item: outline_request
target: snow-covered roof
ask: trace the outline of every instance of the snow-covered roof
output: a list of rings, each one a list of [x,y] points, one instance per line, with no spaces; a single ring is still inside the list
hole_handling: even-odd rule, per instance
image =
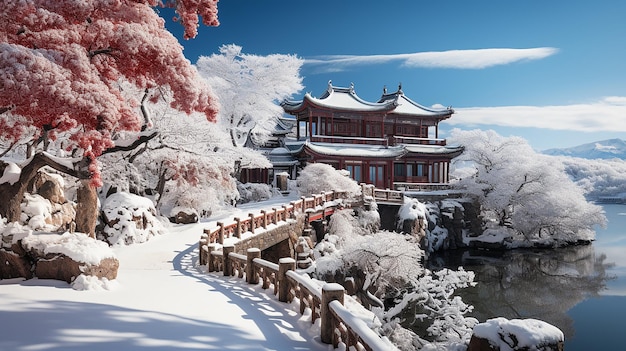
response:
[[[454,110],[450,107],[435,108],[433,107],[429,108],[417,103],[405,96],[400,85],[395,93],[386,93],[386,88],[378,102],[381,103],[393,103],[397,106],[391,113],[397,114],[425,116],[433,116],[448,117],[454,113]]]
[[[267,156],[269,160],[273,166],[289,166],[298,164],[299,162],[292,152],[292,151],[284,147],[279,147],[271,150]]]
[[[395,101],[377,102],[368,102],[359,97],[356,93],[352,84],[349,88],[341,87],[335,87],[329,82],[328,88],[320,98],[313,97],[310,93],[306,93],[302,101],[285,101],[281,104],[285,111],[296,111],[301,109],[308,104],[320,107],[330,108],[330,109],[372,112],[381,111],[389,111],[395,108]]]
[[[307,142],[304,147],[317,154],[335,156],[352,156],[380,158],[389,158],[401,156],[407,152],[403,146],[392,146],[388,147],[380,145],[350,144],[328,143],[317,143]]]
[[[330,143],[312,142],[308,142],[304,145],[307,150],[317,154],[323,155],[345,157],[353,156],[375,158],[393,158],[402,156],[408,153],[427,155],[452,155],[454,157],[462,152],[464,148],[460,146],[421,145],[419,144],[414,145],[408,144],[393,146],[358,144]]]
[[[404,144],[404,146],[408,152],[412,153],[425,154],[439,154],[437,155],[446,154],[455,154],[457,153],[459,154],[465,149],[461,146],[453,146],[455,145],[447,146],[436,145],[414,144]]]
[[[384,112],[388,114],[397,114],[417,116],[428,116],[446,118],[450,117],[455,111],[449,107],[435,108],[433,107],[429,108],[417,103],[405,96],[400,87],[393,93],[387,94],[385,89],[383,94],[377,102],[368,102],[359,97],[356,93],[352,84],[349,88],[333,86],[330,81],[328,87],[321,97],[317,98],[313,97],[310,93],[305,94],[303,100],[295,101],[285,101],[281,104],[286,112],[302,110],[308,105],[338,110],[345,110],[365,112]]]

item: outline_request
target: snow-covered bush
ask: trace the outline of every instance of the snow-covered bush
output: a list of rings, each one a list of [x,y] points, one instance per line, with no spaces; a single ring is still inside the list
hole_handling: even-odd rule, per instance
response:
[[[384,295],[386,290],[397,285],[401,285],[418,277],[422,270],[420,262],[423,254],[417,243],[412,237],[386,231],[378,232],[373,232],[369,217],[355,217],[353,210],[343,210],[335,213],[329,223],[329,234],[315,247],[314,251],[316,258],[316,273],[321,276],[334,274],[338,271],[348,274],[355,274],[360,275],[359,288],[365,291],[371,291],[380,296]]]
[[[377,232],[380,228],[381,224],[381,219],[380,215],[378,211],[378,206],[376,202],[370,201],[366,207],[358,207],[355,209],[355,213],[361,226],[368,232],[373,233]]]
[[[254,183],[237,183],[237,189],[239,193],[239,203],[257,202],[270,199],[273,195],[272,187],[268,184]]]
[[[361,194],[361,188],[358,183],[349,177],[349,173],[344,170],[337,170],[329,165],[321,163],[313,163],[307,165],[300,173],[297,179],[297,185],[302,195],[306,196],[314,194],[318,194],[332,190],[340,192],[346,192],[348,197],[355,197]]]
[[[491,229],[495,226],[511,229],[501,231],[506,242],[501,243],[511,246],[526,246],[539,245],[558,246],[594,239],[594,226],[604,224],[606,220],[601,207],[587,202],[581,189],[565,174],[563,164],[556,158],[536,153],[524,139],[517,137],[503,137],[492,131],[467,131],[453,130],[450,140],[465,146],[465,152],[458,160],[463,161],[471,161],[475,169],[473,176],[460,179],[456,185],[471,196],[476,198],[481,205],[483,217],[491,221]]]
[[[150,237],[164,233],[164,226],[156,216],[156,211],[152,202],[150,199],[127,193],[116,193],[109,196],[102,205],[102,214],[103,228],[101,233],[98,233],[98,238],[107,242],[111,245],[126,245],[146,242]]]
[[[464,316],[473,310],[473,306],[465,304],[460,297],[452,295],[455,290],[475,285],[473,272],[468,272],[461,268],[457,271],[446,269],[434,272],[425,269],[425,274],[419,278],[418,283],[412,286],[412,291],[398,297],[395,301],[396,305],[386,311],[379,309],[374,309],[379,318],[385,322],[384,327],[385,334],[403,351],[414,350],[452,350],[465,351],[472,335],[472,329],[479,322],[474,318]],[[401,314],[406,320],[398,319]],[[411,329],[407,329],[403,326],[410,326]]]
[[[386,231],[372,232],[369,226],[371,215],[356,216],[353,210],[342,210],[333,214],[329,223],[329,234],[314,248],[315,260],[315,274],[319,277],[341,277],[354,283],[357,291],[357,296],[364,305],[371,307],[381,321],[385,322],[384,331],[401,350],[413,350],[439,344],[448,346],[453,345],[466,345],[471,335],[471,329],[477,320],[463,316],[473,308],[462,302],[461,298],[453,295],[455,290],[473,285],[474,272],[443,270],[434,273],[421,267],[423,253],[414,237]],[[422,204],[409,204],[404,217],[428,216],[426,207]],[[418,323],[417,329],[424,331],[420,336],[400,326],[399,316],[403,318],[411,317],[402,324]]]

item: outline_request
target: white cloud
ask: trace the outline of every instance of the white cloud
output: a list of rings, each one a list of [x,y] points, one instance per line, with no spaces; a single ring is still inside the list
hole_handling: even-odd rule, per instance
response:
[[[422,52],[405,54],[385,55],[335,55],[321,56],[305,59],[305,64],[319,66],[325,72],[332,72],[341,71],[356,66],[382,64],[394,62],[400,62],[401,66],[407,67],[471,69],[481,69],[499,65],[503,65],[521,61],[542,59],[556,54],[559,49],[548,47],[518,49],[506,48],[496,48],[469,50],[454,50],[438,52]]]
[[[444,123],[452,125],[495,125],[507,127],[531,127],[556,130],[563,130],[589,132],[626,132],[626,97],[611,96],[594,103],[556,106],[514,106],[455,108],[456,114]]]

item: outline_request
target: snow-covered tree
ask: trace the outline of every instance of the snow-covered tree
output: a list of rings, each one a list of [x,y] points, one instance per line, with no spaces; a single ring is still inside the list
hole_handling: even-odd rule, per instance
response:
[[[187,38],[195,35],[200,14],[205,25],[218,25],[216,0],[146,0],[122,1],[22,0],[4,2],[0,9],[0,138],[10,149],[23,144],[30,153],[22,155],[18,175],[0,185],[2,197],[10,200],[0,202],[0,214],[13,222],[19,218],[19,206],[28,183],[41,167],[47,166],[81,179],[90,179],[92,186],[100,185],[101,181],[97,158],[108,151],[132,149],[155,135],[150,133],[139,133],[146,121],[139,109],[139,101],[144,95],[129,98],[120,91],[120,81],[127,81],[145,91],[161,87],[168,87],[172,93],[171,107],[187,113],[202,112],[208,120],[216,120],[217,105],[209,86],[199,78],[197,71],[183,55],[181,44],[164,28],[164,22],[151,7],[160,5],[175,7]],[[137,132],[130,139],[120,140],[123,131]],[[4,172],[10,165],[0,161],[0,170]]]
[[[488,234],[505,233],[507,243],[515,242],[515,245],[530,245],[534,243],[557,246],[580,241],[592,240],[595,234],[593,226],[606,223],[601,207],[587,202],[581,189],[565,174],[563,164],[556,158],[536,153],[524,139],[517,137],[503,137],[492,131],[473,130],[469,131],[453,130],[450,140],[465,146],[465,151],[458,161],[471,161],[475,169],[473,175],[462,177],[457,185],[479,200],[484,216],[493,221],[487,224],[487,228],[496,227]]]
[[[126,152],[105,155],[100,161],[104,164],[102,177],[105,183],[116,187],[118,191],[128,191],[153,198],[160,213],[168,217],[175,215],[170,211],[174,209],[194,212],[202,217],[207,216],[225,206],[229,206],[239,197],[236,181],[232,175],[234,171],[234,160],[253,167],[267,167],[271,166],[268,160],[254,149],[244,153],[240,149],[233,147],[227,134],[205,119],[202,114],[196,113],[186,116],[169,106],[167,93],[162,93],[157,103],[146,103],[143,107],[150,117],[152,128],[158,135],[145,144],[142,148]]]
[[[362,304],[371,308],[385,324],[383,328],[393,341],[404,350],[421,348],[434,342],[446,345],[453,343],[467,344],[476,320],[464,316],[472,310],[472,306],[465,304],[460,297],[454,295],[455,290],[473,285],[474,274],[461,269],[454,271],[446,269],[435,272],[424,269],[421,263],[424,254],[415,237],[387,231],[372,231],[371,222],[372,214],[343,210],[332,215],[329,225],[329,233],[315,248],[315,274],[319,277],[343,277],[348,281],[352,281],[356,289],[356,294]],[[405,323],[420,331],[421,336],[400,327],[400,318],[406,319]],[[375,205],[371,212],[376,212]]]
[[[324,191],[334,190],[340,192],[346,192],[348,197],[354,197],[360,195],[361,189],[357,182],[350,178],[348,172],[344,170],[337,170],[331,166],[323,163],[311,163],[302,169],[297,179],[297,185],[301,194],[307,196],[313,194],[318,194]]]
[[[218,117],[222,124],[230,134],[233,146],[243,146],[252,132],[258,139],[263,140],[272,131],[268,122],[282,115],[283,111],[279,103],[297,93],[303,88],[302,78],[298,73],[304,61],[294,55],[275,54],[263,56],[242,53],[242,47],[231,44],[221,46],[218,54],[200,57],[197,63],[197,67],[201,74],[215,90],[221,105]]]

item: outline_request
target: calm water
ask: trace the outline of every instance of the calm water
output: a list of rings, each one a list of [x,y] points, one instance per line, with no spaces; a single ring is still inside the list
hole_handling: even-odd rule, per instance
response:
[[[520,250],[496,253],[469,250],[445,253],[429,259],[429,268],[434,269],[442,267],[455,268],[459,266],[476,273],[477,286],[459,291],[464,301],[473,305],[475,309],[472,315],[481,321],[498,316],[509,318],[534,318],[546,321],[560,328],[565,334],[565,350],[626,350],[626,205],[603,205],[609,222],[606,229],[599,228],[594,244],[553,250]]]

